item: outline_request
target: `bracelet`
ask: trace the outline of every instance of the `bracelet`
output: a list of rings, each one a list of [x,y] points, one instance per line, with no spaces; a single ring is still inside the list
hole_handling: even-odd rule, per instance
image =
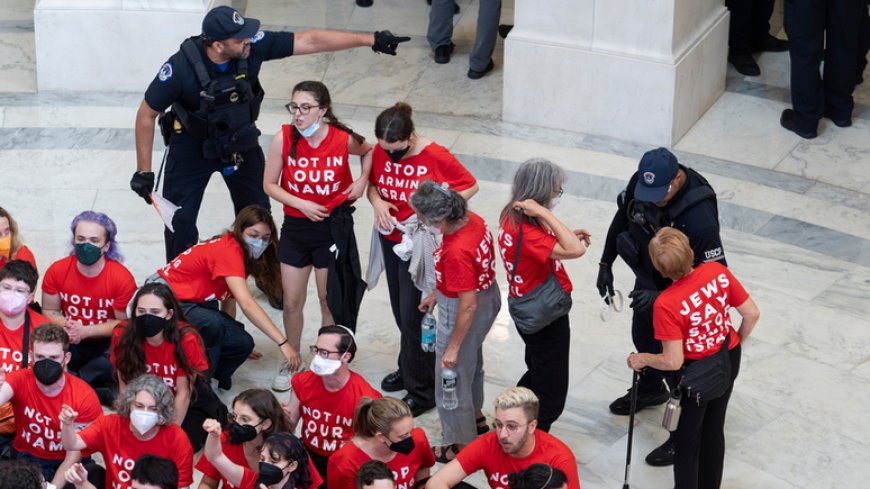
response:
[[[285,338],[286,339],[282,342],[277,344],[278,347],[280,347],[288,343],[289,341],[289,339]]]

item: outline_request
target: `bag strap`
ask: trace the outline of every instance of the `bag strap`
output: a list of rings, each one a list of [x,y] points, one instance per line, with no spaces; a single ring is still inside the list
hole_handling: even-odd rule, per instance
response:
[[[31,322],[30,315],[29,311],[25,311],[24,330],[23,342],[22,351],[22,361],[21,368],[24,369],[28,368],[29,358],[29,339],[31,326]]]
[[[181,50],[193,68],[202,89],[208,88],[210,82],[210,78],[194,38],[187,38],[181,45]]]
[[[515,276],[517,272],[518,261],[520,254],[522,240],[523,218],[523,211],[519,209],[520,217],[518,237],[513,266],[511,277],[509,284],[509,291],[513,285]]]

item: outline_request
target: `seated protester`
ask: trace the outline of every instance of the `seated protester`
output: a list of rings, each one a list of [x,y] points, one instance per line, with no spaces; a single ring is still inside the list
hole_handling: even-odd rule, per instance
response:
[[[30,337],[33,368],[15,370],[7,375],[0,369],[0,404],[12,401],[15,417],[19,420],[13,445],[18,459],[36,463],[40,468],[45,479],[62,486],[64,469],[80,460],[79,451],[65,451],[61,441],[60,431],[61,427],[56,415],[65,404],[81,413],[77,421],[80,429],[103,415],[99,400],[91,387],[83,381],[65,372],[70,359],[68,334],[59,326],[47,323],[33,330]]]
[[[46,489],[46,483],[42,476],[40,469],[34,464],[18,461],[2,461],[0,464],[0,489]]]
[[[536,463],[517,473],[508,474],[508,479],[509,489],[567,489],[567,477],[561,470],[556,469],[549,465],[541,463]]]
[[[208,418],[216,418],[226,422],[226,408],[213,392],[205,379],[208,371],[208,365],[203,344],[196,330],[185,322],[181,309],[170,288],[164,284],[155,282],[146,284],[137,291],[131,303],[131,320],[123,322],[116,327],[112,334],[111,362],[117,373],[120,391],[124,391],[125,385],[143,374],[150,373],[162,379],[173,393],[175,401],[175,423],[182,427],[191,442],[194,451],[201,449],[206,435],[202,428],[202,421]]]
[[[178,489],[178,469],[172,460],[151,454],[147,454],[140,457],[133,466],[132,475],[132,489]],[[80,462],[67,470],[65,476],[67,482],[73,485],[77,489],[95,489],[95,485],[88,481],[88,471]]]
[[[291,431],[280,403],[270,391],[263,389],[249,389],[236,396],[231,405],[230,426],[222,432],[220,439],[222,455],[237,466],[246,467],[256,474],[259,470],[260,455],[264,440],[277,433],[286,433]],[[203,452],[196,465],[196,469],[204,474],[199,485],[200,489],[230,488],[234,487]],[[309,470],[312,480],[311,487],[318,487],[324,482],[309,460]]]
[[[302,421],[302,439],[321,477],[327,473],[328,458],[353,436],[353,418],[356,407],[364,397],[381,398],[381,394],[367,383],[363,377],[349,369],[349,363],[353,360],[357,347],[353,333],[343,326],[329,325],[319,329],[316,344],[310,347],[312,358],[309,370],[293,376],[290,400],[284,407],[290,423],[290,432],[294,431],[297,424]]]
[[[17,224],[8,211],[0,206],[0,269],[9,261],[19,259],[29,262],[36,270],[37,268],[35,257],[28,247],[23,244],[19,233]]]
[[[117,229],[115,224],[106,214],[85,210],[74,218],[71,224],[73,254],[54,263],[46,271],[42,285],[42,305],[44,313],[53,323],[66,328],[70,338],[72,358],[68,368],[97,390],[103,402],[109,406],[113,398],[112,371],[109,359],[110,334],[119,321],[127,318],[126,307],[136,289],[136,283],[131,273],[121,263],[123,258],[119,252],[116,240]]]
[[[258,471],[253,471],[247,464],[239,465],[229,460],[221,451],[221,439],[222,433],[220,423],[213,419],[209,419],[204,422],[203,428],[208,434],[205,445],[204,455],[221,474],[231,487],[242,489],[255,489],[264,486],[270,489],[312,489],[310,460],[303,444],[297,437],[288,433],[276,433],[267,437],[261,448]]]
[[[127,385],[125,390],[116,403],[117,413],[104,416],[77,434],[75,426],[79,413],[66,404],[60,413],[63,443],[67,450],[81,450],[87,454],[99,452],[106,464],[105,470],[95,465],[86,465],[89,471],[105,472],[103,488],[122,489],[132,489],[130,472],[136,460],[144,454],[166,454],[179,469],[179,487],[187,488],[192,485],[193,454],[190,443],[181,428],[173,423],[175,418],[173,397],[170,390],[162,380],[152,375],[143,375]]]
[[[356,476],[366,462],[373,460],[384,462],[392,470],[391,479],[395,476],[395,484],[400,489],[413,489],[417,482],[427,478],[431,467],[435,465],[435,458],[425,433],[421,428],[415,428],[411,411],[405,402],[391,397],[384,397],[379,399],[363,398],[355,410],[353,428],[354,436],[329,458],[327,474],[327,481],[329,489],[354,489]]]
[[[355,477],[355,485],[356,489],[396,489],[396,485],[393,472],[388,465],[379,460],[369,460],[361,465]]]
[[[0,370],[9,373],[29,366],[29,337],[34,327],[49,322],[47,318],[27,307],[33,300],[38,279],[37,271],[29,262],[22,260],[13,260],[6,263],[0,270]],[[15,427],[12,405],[9,403],[0,405],[0,451],[9,451],[15,435]]]
[[[518,472],[536,463],[544,463],[562,471],[567,477],[567,489],[579,489],[580,485],[575,457],[566,445],[549,433],[536,430],[539,400],[531,390],[523,387],[512,387],[501,393],[495,400],[495,422],[492,431],[481,436],[467,446],[450,462],[438,470],[427,483],[427,489],[444,489],[456,486],[471,473],[483,470],[492,489],[507,489],[509,481],[509,474]]]

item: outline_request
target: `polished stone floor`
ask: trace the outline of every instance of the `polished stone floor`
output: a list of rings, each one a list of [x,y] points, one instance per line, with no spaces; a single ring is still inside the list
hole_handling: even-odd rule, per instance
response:
[[[683,163],[701,171],[717,190],[728,263],[760,305],[763,317],[747,346],[726,425],[725,488],[867,488],[870,454],[870,355],[870,137],[870,82],[858,87],[854,126],[840,129],[823,119],[818,139],[807,141],[779,128],[779,112],[789,106],[787,53],[761,54],[762,77],[742,77],[729,67],[726,93],[673,148]],[[631,350],[629,313],[617,314],[609,323],[600,322],[594,285],[601,244],[615,208],[614,200],[648,147],[627,141],[501,122],[502,41],[495,51],[496,70],[477,82],[465,78],[476,16],[476,0],[459,0],[463,12],[456,19],[456,52],[450,65],[435,65],[425,41],[427,7],[423,0],[377,0],[371,9],[356,8],[352,0],[247,0],[246,15],[260,18],[269,29],[327,28],[365,30],[389,28],[396,34],[413,36],[396,57],[377,55],[366,49],[268,62],[261,75],[268,94],[259,123],[266,143],[286,117],[282,107],[293,84],[304,79],[322,80],[331,88],[336,113],[363,134],[372,138],[374,117],[385,107],[401,99],[413,105],[418,131],[452,150],[481,181],[481,191],[470,204],[493,228],[518,162],[537,155],[562,164],[570,172],[565,196],[555,212],[571,226],[586,227],[594,234],[590,254],[566,265],[575,286],[572,321],[571,390],[566,412],[551,430],[575,451],[584,489],[616,488],[622,481],[628,418],[610,415],[606,405],[626,389],[632,377],[623,360]],[[41,270],[69,251],[68,225],[73,216],[86,208],[104,211],[116,220],[126,264],[140,281],[163,264],[161,223],[154,212],[129,190],[128,182],[135,165],[132,125],[142,93],[36,93],[32,0],[4,0],[0,5],[0,203],[18,219],[26,243],[34,250]],[[359,333],[360,353],[352,366],[375,384],[395,366],[398,334],[390,316],[385,284],[365,296]],[[485,345],[487,411],[494,396],[522,375],[522,344],[504,308]],[[672,488],[671,471],[640,463],[646,452],[664,440],[660,408],[638,413],[632,486],[641,489]],[[206,195],[200,219],[201,236],[210,236],[231,224],[232,212],[226,189],[216,176]],[[233,393],[250,386],[267,387],[277,366],[278,352],[252,327],[264,359],[249,362],[238,372]],[[372,212],[366,202],[358,205],[357,234],[364,262],[367,256]],[[312,343],[319,320],[316,304],[308,304],[303,344]],[[435,444],[439,443],[440,428],[434,411],[417,419]],[[615,270],[617,287],[627,294],[632,282],[628,269],[620,265]],[[502,19],[510,22],[513,2],[507,1]],[[155,161],[161,161],[162,148],[155,146]],[[503,288],[506,279],[500,266],[498,280]],[[485,487],[479,475],[471,483]],[[280,322],[280,312],[268,310]]]

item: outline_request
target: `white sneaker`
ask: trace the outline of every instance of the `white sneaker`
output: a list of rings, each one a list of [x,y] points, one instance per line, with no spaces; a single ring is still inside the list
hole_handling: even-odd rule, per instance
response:
[[[275,391],[282,392],[288,391],[292,388],[291,381],[292,376],[287,363],[285,360],[271,383],[271,389]]]

